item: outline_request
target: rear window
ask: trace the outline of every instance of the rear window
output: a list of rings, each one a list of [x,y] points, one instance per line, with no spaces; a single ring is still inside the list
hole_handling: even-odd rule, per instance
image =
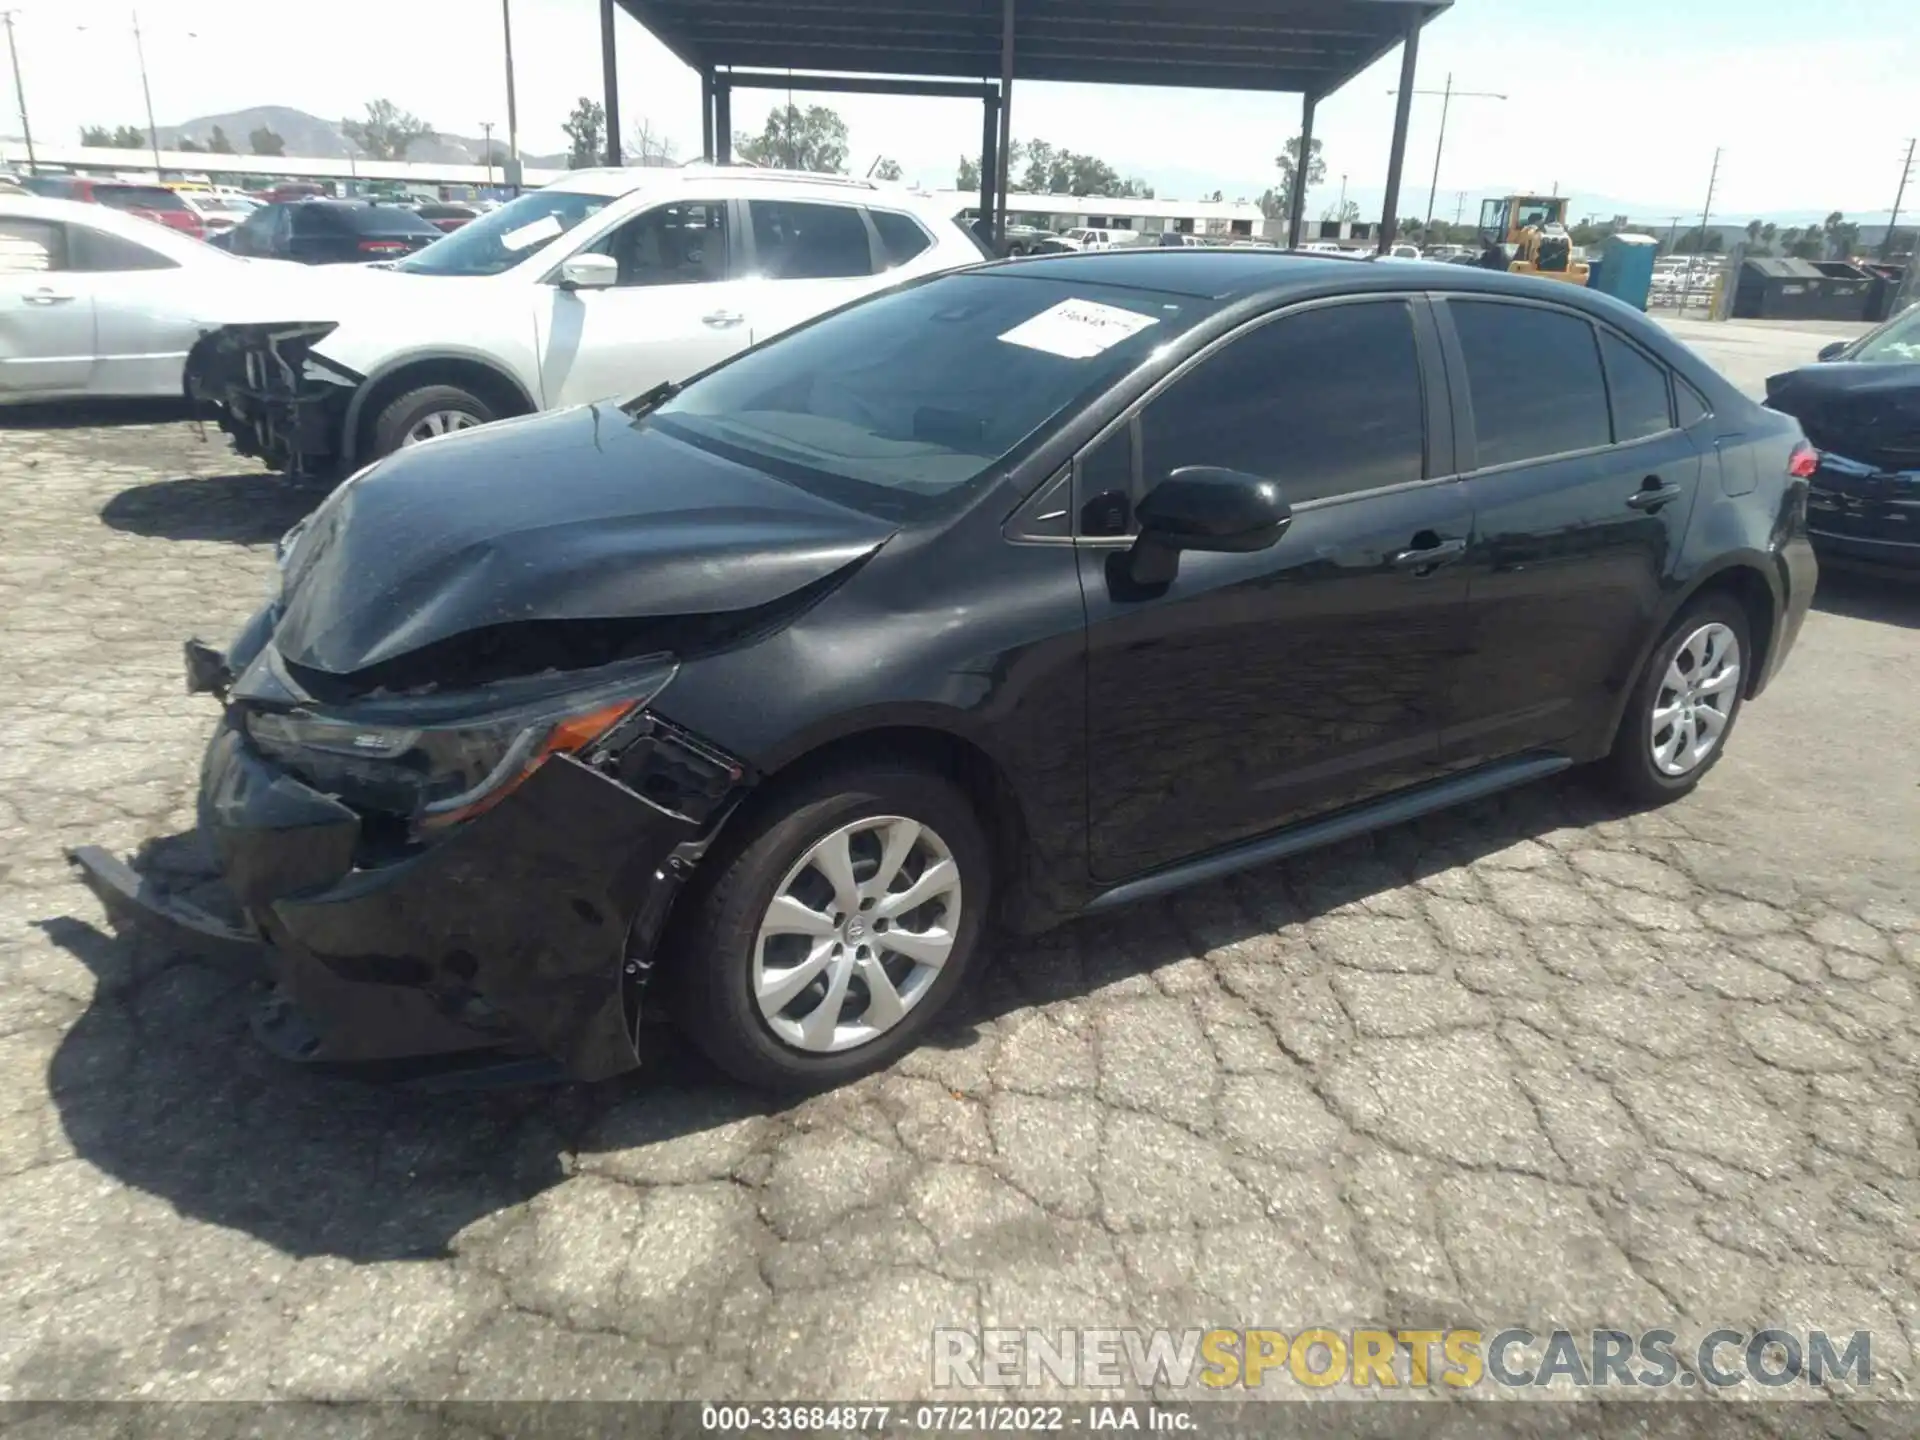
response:
[[[94,200],[113,208],[124,210],[144,210],[189,213],[189,206],[172,190],[157,186],[101,185],[94,187]]]
[[[912,217],[896,212],[874,210],[869,212],[883,245],[885,265],[889,268],[902,264],[920,254],[932,245],[932,238]]]
[[[391,205],[369,205],[325,204],[310,202],[296,205],[293,212],[300,227],[310,232],[341,234],[415,235],[436,237],[441,233],[411,210]]]
[[[1612,432],[1608,398],[1593,326],[1581,317],[1543,308],[1477,300],[1452,299],[1448,304],[1466,367],[1481,468],[1532,460],[1610,444]]]

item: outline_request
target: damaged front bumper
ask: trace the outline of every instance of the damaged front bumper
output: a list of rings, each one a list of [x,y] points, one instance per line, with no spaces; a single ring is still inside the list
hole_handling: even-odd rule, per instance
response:
[[[333,473],[349,458],[345,417],[364,376],[314,354],[312,347],[337,327],[332,321],[231,324],[208,332],[189,350],[184,373],[188,400],[211,409],[221,430],[230,438],[237,452],[295,476],[321,476]]]
[[[1920,575],[1920,470],[1898,470],[1880,467],[1823,450],[1817,470],[1809,483],[1808,529],[1816,548],[1825,560]]]
[[[88,846],[72,855],[114,924],[158,932],[183,949],[263,963],[277,991],[254,1028],[268,1046],[290,1060],[339,1063],[444,1059],[455,1069],[484,1051],[507,1061],[548,1059],[573,1079],[598,1080],[636,1066],[641,993],[672,903],[718,823],[719,813],[688,814],[646,798],[624,780],[569,755],[556,755],[498,804],[413,854],[370,862],[360,814],[262,758],[228,716],[206,752],[200,799],[201,825],[250,929],[236,928],[161,892],[108,854]],[[638,768],[651,776],[687,764],[670,729],[656,729],[633,742],[647,751]]]

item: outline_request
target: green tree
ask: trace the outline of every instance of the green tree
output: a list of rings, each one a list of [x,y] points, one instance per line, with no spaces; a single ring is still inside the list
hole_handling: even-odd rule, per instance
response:
[[[844,173],[848,152],[848,134],[845,122],[828,106],[810,106],[805,109],[789,104],[773,108],[759,137],[736,134],[734,148],[737,155],[759,165],[820,173]]]
[[[231,154],[235,153],[233,144],[221,126],[215,125],[212,129],[206,148],[212,153],[221,154]]]
[[[896,160],[889,158],[882,158],[876,165],[872,173],[873,178],[885,181],[899,182],[905,178],[902,167]]]
[[[1846,221],[1842,213],[1836,210],[1828,215],[1822,226],[1826,259],[1845,261],[1857,250],[1860,227],[1858,223]]]
[[[981,187],[981,174],[980,161],[976,158],[963,155],[959,159],[956,173],[955,188],[962,191],[978,191]]]
[[[1287,141],[1281,154],[1276,157],[1275,162],[1282,179],[1277,189],[1279,207],[1277,213],[1281,217],[1290,216],[1294,185],[1301,172],[1301,138],[1297,135]],[[1311,143],[1305,166],[1304,185],[1307,190],[1324,180],[1326,171],[1322,142],[1316,138]]]
[[[1709,228],[1703,231],[1701,227],[1696,226],[1679,237],[1674,246],[1674,254],[1718,254],[1724,250],[1724,241],[1718,228]]]
[[[582,95],[562,128],[569,141],[568,168],[585,168],[600,164],[604,152],[605,112],[601,103]]]
[[[270,128],[264,125],[251,130],[249,137],[249,148],[253,155],[276,157],[284,155],[284,139]]]
[[[106,148],[112,145],[113,137],[112,132],[105,126],[82,126],[80,130],[81,144],[85,146]]]
[[[175,148],[182,153],[202,153],[202,147],[190,137],[182,136],[176,142]]]
[[[134,150],[146,148],[148,144],[148,133],[132,125],[121,125],[113,133],[110,142],[112,148]]]
[[[364,120],[343,120],[340,127],[344,135],[368,157],[377,160],[402,160],[413,143],[434,138],[435,132],[429,124],[408,112],[401,110],[388,100],[380,99],[366,104]]]

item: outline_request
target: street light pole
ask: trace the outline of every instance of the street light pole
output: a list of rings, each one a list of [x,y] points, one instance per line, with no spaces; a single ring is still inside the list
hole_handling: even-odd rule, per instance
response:
[[[508,145],[507,181],[517,188],[519,173],[519,154],[517,146],[517,115],[511,30],[510,0],[502,0],[503,37],[505,57]]]
[[[37,173],[36,160],[21,75],[14,28],[15,11],[9,10],[3,13],[20,121],[27,153],[27,165],[29,175]]]
[[[493,181],[493,167],[491,141],[491,132],[494,127],[494,123],[490,121],[484,121],[480,123],[483,133],[483,158],[486,168],[486,185],[491,188]]]
[[[1413,95],[1439,95],[1444,98],[1425,222],[1427,229],[1431,227],[1451,102],[1452,98],[1487,98],[1504,101],[1510,97],[1504,93],[1455,90],[1452,85],[1452,76],[1450,72],[1446,76],[1444,88],[1440,91],[1415,89]],[[1397,94],[1397,90],[1389,90],[1390,95]]]
[[[163,178],[148,75],[144,55],[144,49],[136,10],[132,14],[132,31],[139,63],[152,153],[156,174],[156,184]]]

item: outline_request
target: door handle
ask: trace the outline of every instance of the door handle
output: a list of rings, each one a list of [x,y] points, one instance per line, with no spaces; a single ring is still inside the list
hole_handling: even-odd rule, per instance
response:
[[[28,293],[23,297],[26,303],[40,305],[52,305],[70,302],[77,297],[71,293],[54,291],[47,287]]]
[[[723,310],[710,313],[702,317],[703,323],[712,328],[730,328],[743,324],[746,318],[742,312]]]
[[[1641,488],[1628,498],[1625,503],[1630,508],[1641,511],[1654,512],[1678,496],[1680,487],[1666,484],[1657,476],[1648,476],[1643,482]]]
[[[1429,531],[1415,537],[1416,545],[1394,555],[1390,562],[1395,569],[1411,570],[1420,576],[1460,559],[1467,549],[1467,539],[1456,537],[1443,540]]]

